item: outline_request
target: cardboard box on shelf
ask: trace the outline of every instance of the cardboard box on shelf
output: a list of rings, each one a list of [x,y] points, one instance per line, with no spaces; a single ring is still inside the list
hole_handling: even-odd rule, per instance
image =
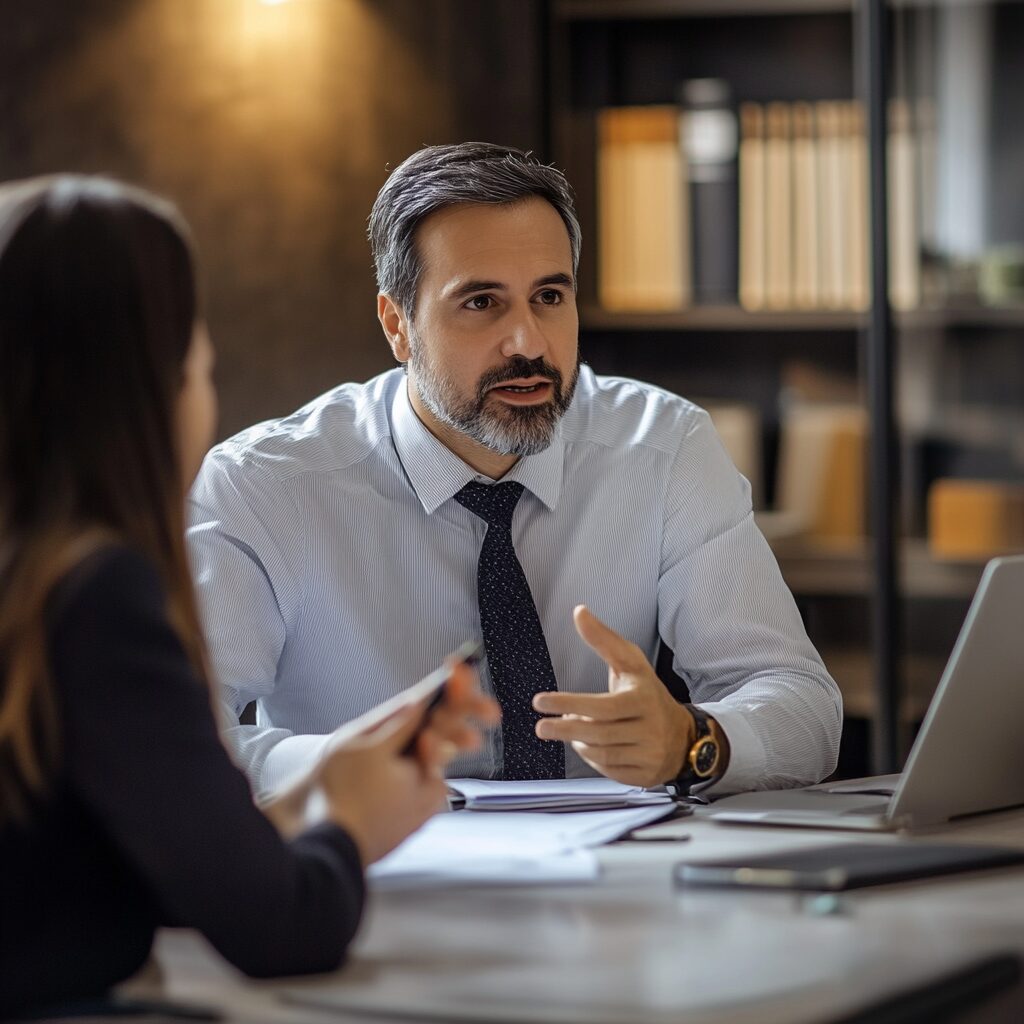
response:
[[[1024,482],[988,480],[939,479],[931,486],[928,496],[928,534],[930,550],[935,557],[951,559],[983,559],[1024,549]]]

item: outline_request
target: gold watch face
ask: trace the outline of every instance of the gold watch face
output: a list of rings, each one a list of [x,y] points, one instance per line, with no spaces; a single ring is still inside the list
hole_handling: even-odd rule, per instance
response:
[[[711,777],[717,769],[719,758],[719,749],[717,744],[711,736],[705,736],[697,741],[691,749],[688,757],[692,770],[699,778],[704,779]]]

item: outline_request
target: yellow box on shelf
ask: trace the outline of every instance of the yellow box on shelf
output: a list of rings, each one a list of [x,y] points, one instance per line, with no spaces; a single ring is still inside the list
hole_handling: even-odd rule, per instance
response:
[[[983,559],[1024,549],[1024,482],[988,480],[940,479],[933,484],[928,494],[928,529],[930,550],[935,557],[954,559]]]

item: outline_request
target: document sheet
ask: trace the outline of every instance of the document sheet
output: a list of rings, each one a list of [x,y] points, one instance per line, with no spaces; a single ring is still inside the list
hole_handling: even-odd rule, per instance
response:
[[[481,814],[463,809],[436,815],[390,854],[368,869],[369,882],[376,888],[414,888],[468,884],[525,885],[592,881],[600,872],[592,848],[611,841],[630,831],[663,818],[671,808],[663,804],[635,808],[557,813],[529,812]]]

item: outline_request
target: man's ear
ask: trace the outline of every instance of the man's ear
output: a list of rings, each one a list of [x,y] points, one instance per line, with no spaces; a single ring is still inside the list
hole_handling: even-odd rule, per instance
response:
[[[410,350],[407,319],[398,304],[389,296],[384,293],[378,293],[378,318],[396,360],[401,363],[407,363],[410,357]]]

